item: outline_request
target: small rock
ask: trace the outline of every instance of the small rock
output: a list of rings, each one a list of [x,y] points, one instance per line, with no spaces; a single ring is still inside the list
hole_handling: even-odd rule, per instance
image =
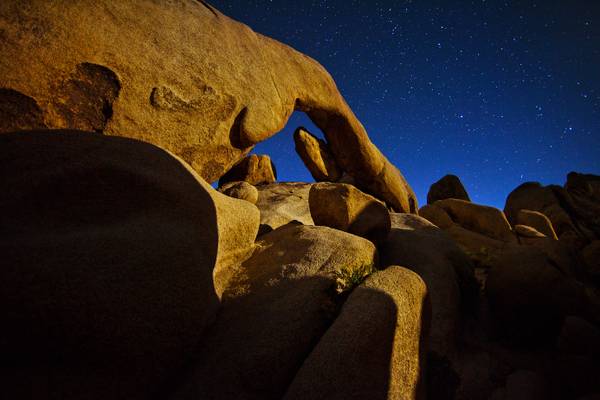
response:
[[[529,226],[534,228],[538,231],[542,233],[549,238],[558,239],[551,222],[546,215],[540,212],[530,210],[522,209],[518,211],[516,220],[518,224]]]
[[[534,228],[530,226],[518,224],[514,226],[514,230],[517,235],[526,238],[546,238],[547,236]]]
[[[256,204],[259,195],[256,187],[244,181],[240,181],[238,182],[233,182],[226,184],[219,189],[219,191],[228,196],[239,199],[248,201],[253,204]]]

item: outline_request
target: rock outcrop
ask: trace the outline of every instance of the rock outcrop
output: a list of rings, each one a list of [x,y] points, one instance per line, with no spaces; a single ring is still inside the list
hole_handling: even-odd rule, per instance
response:
[[[220,178],[218,183],[220,187],[232,182],[244,181],[252,185],[258,185],[274,183],[277,178],[276,169],[272,161],[268,155],[259,155],[251,154],[235,165],[226,173]]]
[[[337,165],[333,156],[330,151],[326,142],[314,136],[304,128],[300,127],[294,133],[295,149],[316,182],[326,181],[331,182],[336,182],[342,177],[342,173]]]
[[[374,245],[365,239],[329,228],[291,224],[262,236],[252,257],[241,265],[223,296],[223,307],[213,328],[199,350],[196,365],[176,399],[204,398],[225,399],[277,399],[282,397],[300,365],[334,320],[339,302],[343,300],[336,290],[340,280],[359,280],[375,268],[377,252]]]
[[[77,398],[100,399],[114,398],[145,399],[158,396],[185,367],[204,332],[216,317],[220,292],[213,275],[248,257],[258,230],[259,214],[254,205],[219,194],[181,162],[156,146],[134,140],[73,131],[40,131],[0,135],[2,186],[0,229],[2,257],[0,303],[3,325],[0,337],[3,377],[3,395],[12,398]]]
[[[391,266],[384,270],[373,274],[351,294],[337,318],[302,365],[285,395],[284,400],[351,399],[425,399],[424,373],[425,367],[425,348],[428,318],[427,288],[417,274],[402,267]]]
[[[294,221],[300,222],[305,225],[314,225],[309,206],[309,192],[312,184],[296,182],[288,182],[263,185],[257,188],[259,192],[259,197],[256,204],[260,211],[261,233],[267,232]]]
[[[580,246],[579,242],[585,243],[593,234],[587,230],[583,224],[577,220],[572,198],[570,194],[562,187],[555,185],[543,186],[535,182],[529,182],[521,185],[514,190],[508,195],[505,206],[504,211],[509,221],[513,224],[518,224],[518,213],[523,209],[540,212],[549,218],[558,238],[563,240],[567,240],[573,243],[577,246]]]
[[[451,199],[456,199],[470,201],[470,199],[462,183],[458,177],[454,175],[446,175],[430,186],[427,196],[427,204],[432,204],[438,200]]]
[[[294,110],[304,111],[323,132],[338,166],[353,177],[361,189],[383,200],[397,211],[416,212],[418,206],[414,194],[400,173],[370,141],[365,130],[339,92],[331,76],[319,63],[283,44],[254,32],[246,26],[227,17],[203,1],[190,0],[164,3],[148,0],[133,3],[104,0],[60,1],[59,6],[40,0],[31,0],[26,7],[17,2],[2,2],[0,9],[2,36],[0,49],[4,61],[0,64],[0,132],[36,128],[75,128],[134,138],[155,144],[176,154],[186,161],[208,182],[215,181],[252,150],[253,146],[280,131]]]
[[[370,195],[363,193],[352,185],[339,183],[318,183],[311,186],[309,197],[310,212],[315,225],[321,225],[348,232],[375,241],[384,241],[390,229],[390,215],[384,204]]]

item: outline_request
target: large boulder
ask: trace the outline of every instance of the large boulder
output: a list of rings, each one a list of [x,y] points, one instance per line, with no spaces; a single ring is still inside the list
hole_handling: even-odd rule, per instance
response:
[[[364,283],[354,290],[343,307],[340,314],[304,362],[291,384],[285,396],[284,400],[337,399],[426,399],[423,375],[426,345],[428,305],[426,299],[428,290],[418,275],[402,267],[392,266],[370,276]]]
[[[437,200],[434,205],[444,210],[454,222],[467,229],[504,242],[515,242],[516,238],[511,229],[511,227],[502,211],[493,207],[476,204],[463,200],[453,199]]]
[[[261,230],[264,232],[273,230],[290,222],[295,221],[299,222],[305,225],[314,225],[309,206],[309,192],[312,184],[296,182],[284,182],[258,186],[259,197],[256,204],[260,211]]]
[[[238,163],[219,179],[219,187],[221,187],[228,183],[242,181],[244,181],[252,185],[257,185],[273,183],[275,182],[277,178],[275,167],[268,155],[261,155],[251,154]]]
[[[436,206],[432,204],[427,204],[420,208],[418,214],[422,217],[426,219],[434,224],[440,228],[445,229],[450,228],[454,223],[446,211],[440,207]]]
[[[448,199],[450,198],[471,201],[466,191],[459,178],[454,175],[446,175],[430,186],[427,196],[427,204],[432,204],[438,200]]]
[[[339,92],[329,73],[316,61],[227,17],[204,1],[190,0],[167,2],[144,0],[135,3],[104,0],[61,1],[57,4],[39,0],[32,0],[26,3],[5,1],[0,4],[2,28],[0,75],[0,132],[32,128],[75,128],[140,139],[165,148],[183,158],[208,182],[213,182],[251,151],[254,145],[272,136],[283,128],[294,109],[304,111],[324,133],[337,165],[355,178],[360,188],[383,200],[398,211],[417,212],[416,198],[401,174],[371,142],[365,130]]]
[[[311,186],[309,197],[310,212],[315,224],[326,226],[358,235],[376,241],[381,241],[385,239],[390,229],[390,216],[385,204],[371,196],[360,191],[352,185],[339,183],[316,183]]]
[[[356,284],[375,267],[377,253],[374,245],[365,239],[329,228],[289,224],[261,237],[253,256],[240,266],[223,296],[223,307],[214,326],[199,350],[195,369],[186,378],[186,383],[175,398],[244,399],[280,399],[299,367],[333,321],[340,303],[345,296],[335,289],[349,289],[346,284]]]
[[[555,256],[535,246],[513,246],[505,251],[494,261],[486,283],[486,292],[491,308],[497,319],[500,330],[508,337],[518,342],[531,342],[541,344],[555,338],[565,315],[577,315],[597,321],[598,311],[589,297],[590,293],[583,285],[575,280]]]
[[[334,158],[325,141],[314,136],[304,128],[300,127],[294,133],[295,148],[302,160],[313,177],[317,182],[324,181],[334,182],[339,180],[342,174],[336,163]]]
[[[518,211],[515,225],[517,224],[529,226],[533,228],[539,232],[550,238],[557,239],[558,238],[550,220],[549,220],[547,216],[540,212],[524,209]]]
[[[213,280],[213,273],[232,267],[229,262],[241,262],[253,247],[259,220],[258,210],[250,203],[230,198],[217,192],[177,159],[153,145],[129,139],[75,131],[40,131],[0,135],[0,172],[3,193],[0,203],[3,215],[0,219],[2,266],[0,270],[0,312],[3,317],[3,328],[0,333],[0,351],[2,355],[3,395],[9,398],[114,399],[144,399],[163,396],[163,392],[180,373],[216,316],[219,300],[219,287]]]
[[[479,289],[474,276],[473,265],[469,259],[446,233],[423,218],[410,214],[399,214],[391,213],[392,228],[386,241],[380,248],[382,265],[402,265],[418,274],[426,284],[431,304],[431,327],[428,340],[430,366],[430,381],[428,387],[444,382],[444,390],[451,392],[456,389],[457,381],[452,388],[450,383],[454,374],[453,360],[463,313],[473,308]]]

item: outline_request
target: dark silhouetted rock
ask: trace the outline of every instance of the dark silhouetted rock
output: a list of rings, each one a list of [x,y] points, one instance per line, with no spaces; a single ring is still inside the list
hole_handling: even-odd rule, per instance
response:
[[[432,204],[438,200],[449,199],[458,199],[467,201],[471,201],[466,191],[459,178],[454,175],[445,175],[445,176],[430,186],[427,196],[427,204]]]
[[[374,273],[361,285],[352,292],[334,323],[327,331],[302,365],[291,384],[284,398],[288,400],[337,399],[425,399],[423,370],[424,372],[425,339],[427,332],[427,288],[417,274],[402,267],[391,266],[383,271]]]
[[[76,131],[40,131],[0,134],[1,171],[3,192],[0,202],[3,215],[0,219],[2,266],[0,270],[0,310],[3,320],[0,343],[3,367],[3,395],[9,398],[114,399],[146,399],[160,394],[186,365],[208,325],[213,322],[219,305],[218,288],[213,281],[213,272],[230,267],[233,259],[243,260],[242,256],[253,248],[259,220],[258,210],[248,202],[230,198],[215,191],[189,168],[167,152],[153,145],[129,139]]]
[[[305,165],[313,177],[317,182],[326,181],[333,182],[337,181],[341,178],[342,174],[333,157],[325,141],[316,137],[300,126],[295,132],[294,135],[295,148]]]
[[[309,197],[310,212],[315,225],[322,225],[348,232],[376,241],[385,240],[390,229],[390,218],[388,210],[383,203],[371,196],[360,191],[352,185],[336,183],[316,183],[311,186]]]
[[[501,253],[493,262],[486,284],[486,292],[501,330],[513,340],[541,344],[557,336],[564,315],[582,315],[586,317],[592,316],[594,312],[588,298],[584,287],[573,279],[554,256],[534,246],[514,246]]]

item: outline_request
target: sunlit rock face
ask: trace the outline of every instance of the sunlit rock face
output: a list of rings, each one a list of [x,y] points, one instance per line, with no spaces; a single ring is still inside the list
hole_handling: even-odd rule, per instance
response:
[[[145,0],[136,3],[88,0],[53,3],[34,1],[25,2],[4,2],[0,5],[1,51],[3,55],[0,69],[0,132],[32,128],[72,128],[140,139],[160,146],[182,157],[208,182],[216,181],[257,144],[280,131],[294,110],[305,111],[325,135],[338,166],[355,178],[361,188],[385,201],[397,211],[417,211],[416,197],[400,173],[370,141],[364,128],[343,99],[330,75],[319,63],[283,44],[254,32],[201,1],[160,2]]]

